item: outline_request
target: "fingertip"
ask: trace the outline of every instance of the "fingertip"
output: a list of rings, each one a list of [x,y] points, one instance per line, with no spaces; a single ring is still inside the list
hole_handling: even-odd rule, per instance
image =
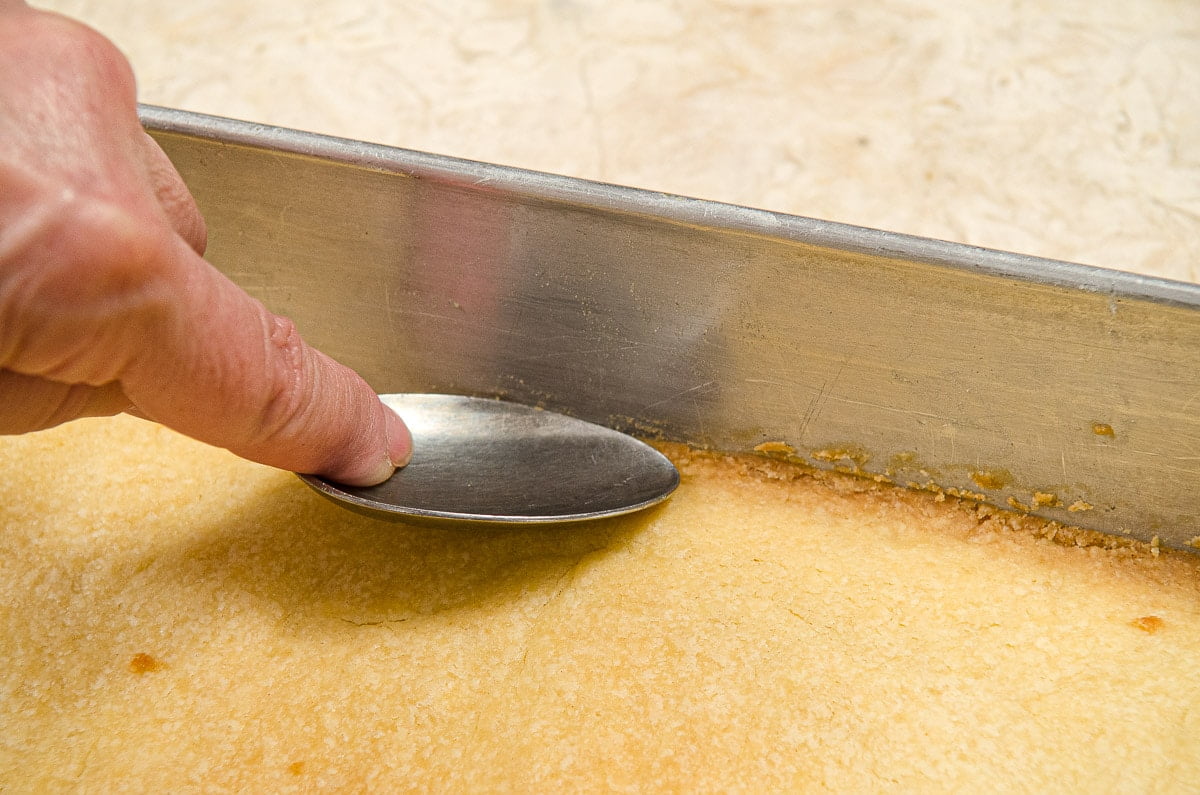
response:
[[[412,455],[412,441],[411,432],[398,414],[388,406],[384,405],[386,416],[386,430],[389,458],[394,468],[402,468],[410,462]]]
[[[346,485],[365,487],[378,485],[389,479],[397,469],[404,467],[410,462],[412,454],[412,436],[407,426],[395,411],[381,402],[384,413],[384,426],[386,449],[386,457],[364,475],[336,477],[332,478]]]

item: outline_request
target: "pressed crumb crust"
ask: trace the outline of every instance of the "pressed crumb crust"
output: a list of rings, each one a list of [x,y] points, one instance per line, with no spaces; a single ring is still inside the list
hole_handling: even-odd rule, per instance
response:
[[[412,527],[367,519],[328,504],[288,474],[244,462],[145,422],[124,417],[81,421],[44,433],[0,439],[0,787],[18,792],[81,787],[96,791],[210,788],[252,790],[752,790],[832,788],[1186,790],[1200,779],[1200,565],[1195,558],[1135,546],[1086,546],[1098,539],[993,509],[752,457],[728,458],[669,447],[684,476],[679,492],[664,506],[643,515],[568,529],[481,533]]]

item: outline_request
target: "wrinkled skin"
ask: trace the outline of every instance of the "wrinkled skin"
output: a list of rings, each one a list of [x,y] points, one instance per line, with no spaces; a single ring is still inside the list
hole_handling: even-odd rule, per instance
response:
[[[100,34],[61,16],[29,9],[23,2],[0,0],[0,433],[19,433],[50,427],[79,417],[131,412],[261,463],[363,485],[381,482],[408,459],[412,442],[406,428],[358,375],[305,344],[290,321],[270,313],[202,259],[207,230],[194,201],[165,155],[142,129],[137,119],[134,78],[127,60]]]

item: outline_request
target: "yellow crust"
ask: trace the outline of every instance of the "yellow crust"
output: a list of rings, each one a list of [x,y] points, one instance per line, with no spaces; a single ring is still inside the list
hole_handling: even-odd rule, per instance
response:
[[[0,439],[0,659],[5,660],[0,727],[0,783],[31,789],[310,791],[649,789],[778,791],[788,789],[990,789],[1001,781],[1025,790],[1168,789],[1200,782],[1200,585],[1196,559],[1121,542],[1110,549],[1080,545],[1105,539],[990,508],[758,458],[723,458],[670,447],[684,474],[680,491],[665,507],[643,516],[569,530],[478,534],[390,525],[343,512],[311,493],[292,476],[243,462],[142,421],[120,418],[84,421],[40,435]]]

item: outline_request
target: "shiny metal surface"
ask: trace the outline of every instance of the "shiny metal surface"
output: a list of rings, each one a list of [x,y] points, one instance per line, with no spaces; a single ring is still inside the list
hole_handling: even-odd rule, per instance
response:
[[[986,500],[1082,526],[1188,548],[1200,525],[1200,287],[1110,271],[167,110],[144,108],[144,121],[186,178],[210,224],[210,260],[278,312],[291,314],[309,340],[360,371],[379,392],[438,392],[504,396],[607,425],[731,451],[747,451],[766,441],[787,444],[801,460],[982,494]]]
[[[381,395],[384,402],[403,416],[413,435],[413,460],[385,483],[370,487],[345,486],[314,476],[301,476],[313,489],[340,504],[377,517],[441,524],[500,526],[576,522],[622,515],[647,508],[666,500],[679,484],[679,475],[672,463],[655,449],[623,433],[557,413],[494,399],[424,394]]]

